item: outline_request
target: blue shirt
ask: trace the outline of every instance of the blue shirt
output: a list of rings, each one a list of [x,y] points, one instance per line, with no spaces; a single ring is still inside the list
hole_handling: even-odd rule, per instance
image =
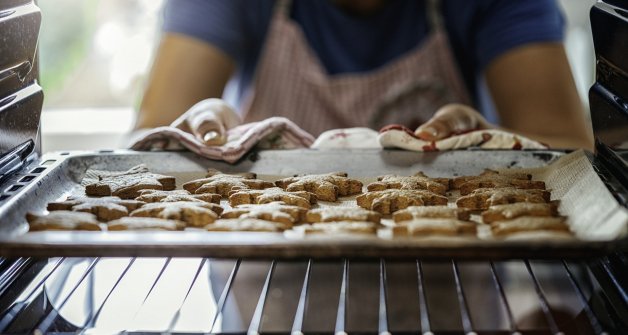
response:
[[[290,16],[302,29],[310,46],[330,75],[371,71],[383,66],[420,44],[430,30],[426,13],[426,1],[416,0],[389,0],[381,10],[366,16],[354,16],[337,7],[329,0],[293,0]],[[529,43],[562,41],[565,21],[555,0],[441,0],[441,11],[454,55],[465,83],[474,100],[476,106],[482,104],[480,97],[485,96],[480,90],[483,71],[495,58],[512,49]],[[205,41],[222,50],[236,61],[238,66],[236,76],[239,98],[251,83],[274,9],[275,0],[169,0],[164,11],[164,31],[182,34]]]

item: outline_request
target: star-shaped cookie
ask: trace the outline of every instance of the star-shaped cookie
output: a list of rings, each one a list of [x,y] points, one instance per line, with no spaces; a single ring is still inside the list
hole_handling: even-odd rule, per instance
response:
[[[185,190],[174,190],[170,191],[156,190],[141,190],[140,195],[135,199],[149,203],[156,202],[175,202],[186,201],[197,202],[220,203],[221,196],[218,194],[209,193],[197,194],[192,194]]]
[[[429,218],[454,219],[466,221],[470,220],[470,210],[461,208],[454,208],[446,206],[411,206],[401,210],[397,211],[393,213],[393,220],[396,222],[409,221],[414,219]]]
[[[303,191],[311,192],[315,194],[318,200],[325,201],[337,201],[338,197],[357,194],[361,193],[363,184],[357,180],[348,178],[346,173],[337,172],[337,173],[298,176],[281,179],[275,182],[276,185],[290,192]]]
[[[342,221],[360,221],[371,222],[379,224],[382,216],[377,212],[360,208],[350,207],[325,207],[311,210],[307,212],[306,221],[311,223]]]
[[[509,220],[491,222],[491,231],[494,236],[504,236],[516,233],[525,232],[550,231],[554,232],[571,233],[564,217],[539,217],[524,216]]]
[[[449,180],[445,178],[430,178],[420,172],[412,176],[407,176],[387,175],[378,177],[378,181],[367,185],[368,191],[379,191],[387,189],[423,190],[427,190],[437,194],[444,195],[449,187]]]
[[[361,195],[356,198],[356,202],[360,207],[378,212],[385,215],[410,206],[437,205],[446,205],[448,201],[446,197],[424,190],[412,190],[388,189],[388,190],[369,192]]]
[[[151,173],[144,164],[133,167],[127,171],[121,172],[103,174],[98,176],[99,181],[86,185],[85,190],[86,194],[90,196],[117,196],[123,199],[132,199],[139,196],[139,191],[144,189],[175,190],[175,177]]]
[[[487,209],[491,206],[505,204],[522,202],[537,203],[546,203],[550,201],[550,192],[545,190],[529,189],[520,189],[509,187],[502,188],[483,188],[477,189],[467,195],[461,197],[456,201],[457,207],[467,208],[473,210],[482,210]]]
[[[183,188],[191,193],[197,194],[208,193],[213,193],[220,194],[223,198],[227,198],[231,193],[246,189],[263,189],[273,187],[273,183],[263,180],[255,179],[255,174],[225,174],[212,170],[211,169],[206,178],[191,181],[184,184]]]
[[[290,228],[291,226],[278,222],[274,222],[252,218],[236,218],[232,219],[220,219],[211,224],[205,226],[205,229],[209,231],[238,231],[261,232],[280,232]]]
[[[461,195],[466,195],[479,188],[494,188],[513,187],[521,189],[536,189],[545,190],[545,183],[541,181],[530,180],[531,176],[526,174],[501,174],[495,171],[488,170],[477,176],[469,176],[456,178],[453,183],[455,188],[459,189]]]
[[[360,221],[335,221],[333,222],[315,223],[296,226],[293,229],[294,232],[302,235],[318,234],[331,235],[376,235],[378,225],[372,222]]]
[[[149,203],[142,207],[132,212],[129,216],[136,217],[150,217],[182,221],[191,227],[202,227],[215,221],[222,212],[222,208],[218,205],[213,203],[199,202],[160,202],[156,203]]]
[[[261,190],[241,190],[231,194],[229,197],[230,206],[235,206],[245,204],[262,204],[277,201],[282,201],[289,205],[298,206],[307,209],[311,208],[311,204],[316,204],[316,196],[312,193],[305,191],[288,192],[278,187],[272,187]]]
[[[413,236],[415,237],[439,235],[444,236],[471,235],[475,235],[477,231],[477,224],[473,222],[454,219],[436,218],[418,218],[407,221],[404,221],[395,225],[392,230],[394,236]]]
[[[29,231],[70,230],[77,230],[100,231],[101,228],[96,216],[90,213],[70,211],[61,210],[52,212],[46,215],[40,214],[27,213],[26,218],[29,225]]]
[[[298,206],[287,205],[286,203],[279,201],[263,204],[249,204],[239,205],[230,210],[226,210],[221,216],[221,218],[229,219],[238,218],[253,218],[282,223],[288,226],[303,221],[307,210]]]
[[[109,231],[118,231],[137,230],[141,231],[146,230],[161,230],[172,231],[183,230],[185,227],[185,223],[181,221],[149,217],[124,217],[119,219],[108,222],[107,225]]]
[[[123,199],[117,197],[101,197],[97,198],[91,197],[69,197],[66,201],[52,202],[47,205],[47,209],[50,211],[69,210],[80,212],[85,212],[94,214],[101,221],[108,221],[117,219],[128,215],[128,213],[146,204],[142,201]]]
[[[524,216],[547,217],[558,216],[557,205],[553,203],[532,203],[522,202],[517,203],[492,206],[481,214],[483,222],[489,224],[496,221],[510,220],[519,217]]]

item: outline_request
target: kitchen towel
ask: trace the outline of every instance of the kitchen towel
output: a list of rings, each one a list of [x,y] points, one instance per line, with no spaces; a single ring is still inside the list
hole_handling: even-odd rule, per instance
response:
[[[293,149],[298,148],[331,149],[340,148],[365,149],[398,148],[413,151],[442,151],[477,147],[485,149],[507,149],[511,150],[528,149],[546,149],[547,146],[522,136],[495,129],[476,130],[454,135],[438,141],[427,141],[417,138],[412,130],[402,126],[394,125],[385,127],[379,132],[366,128],[335,129],[324,132],[315,140],[313,136],[288,119],[281,117],[273,117],[262,121],[244,124],[227,131],[227,143],[221,146],[207,146],[193,135],[175,127],[159,127],[145,133],[131,145],[130,149],[146,151],[151,150],[181,150],[186,149],[208,158],[234,163],[254,147],[261,149]]]
[[[177,128],[168,126],[155,128],[145,133],[131,145],[129,149],[142,151],[155,150],[180,150],[187,149],[197,154],[211,159],[222,160],[233,163],[237,161],[255,146],[264,149],[283,149],[306,148],[310,147],[314,141],[314,137],[286,118],[280,117],[273,117],[262,121],[250,123],[238,126],[227,131],[227,142],[221,146],[207,146],[192,134]]]
[[[529,149],[548,149],[546,145],[522,136],[496,129],[491,129],[475,130],[455,135],[436,141],[426,141],[416,137],[413,131],[403,126],[397,125],[391,125],[381,129],[378,138],[381,147],[386,148],[399,148],[414,151],[442,151],[477,147],[485,149],[508,149],[512,150]]]

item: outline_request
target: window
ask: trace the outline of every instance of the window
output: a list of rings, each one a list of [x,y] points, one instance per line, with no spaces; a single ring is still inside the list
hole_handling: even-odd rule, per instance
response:
[[[158,39],[163,0],[38,0],[42,13],[42,23],[39,42],[40,62],[40,80],[45,92],[44,111],[42,117],[43,147],[44,151],[67,149],[95,149],[119,147],[123,144],[123,134],[129,131],[133,125],[134,111],[140,101],[143,83],[147,74]]]

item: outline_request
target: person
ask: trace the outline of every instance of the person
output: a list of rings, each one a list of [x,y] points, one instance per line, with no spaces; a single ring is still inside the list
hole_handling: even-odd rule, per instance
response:
[[[194,0],[180,1],[170,0],[165,7],[163,33],[139,111],[136,128],[141,129],[173,124],[191,132],[208,144],[224,144],[225,130],[243,122],[257,121],[273,116],[285,116],[315,136],[328,129],[364,126],[375,129],[395,123],[416,129],[416,136],[428,140],[436,140],[458,132],[481,128],[500,128],[520,134],[557,148],[592,148],[592,137],[562,44],[564,19],[554,0],[511,1],[507,0],[444,1],[430,0],[324,0],[302,1],[270,0]],[[221,97],[230,80],[238,116],[220,100],[205,100]],[[205,102],[184,113],[201,100]]]

